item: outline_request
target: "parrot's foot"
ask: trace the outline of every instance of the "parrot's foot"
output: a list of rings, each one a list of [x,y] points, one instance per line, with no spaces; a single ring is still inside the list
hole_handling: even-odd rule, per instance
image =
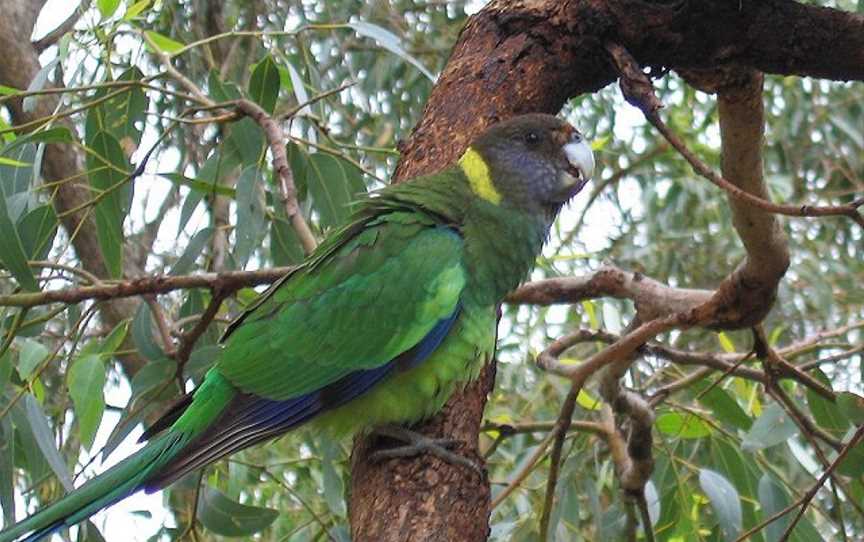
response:
[[[410,457],[426,453],[433,455],[451,464],[463,466],[472,470],[482,477],[484,471],[478,463],[449,450],[461,442],[457,439],[449,438],[432,438],[401,426],[393,425],[387,425],[374,428],[372,435],[393,439],[405,443],[403,445],[377,450],[370,454],[370,459],[374,462],[379,462],[388,459]]]

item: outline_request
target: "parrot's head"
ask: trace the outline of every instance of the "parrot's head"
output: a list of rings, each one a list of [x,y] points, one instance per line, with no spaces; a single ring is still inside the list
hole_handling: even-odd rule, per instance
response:
[[[579,192],[591,177],[594,169],[594,160],[591,148],[581,133],[568,123],[552,115],[540,114],[530,114],[515,117],[492,126],[474,141],[459,162],[475,193],[482,198],[497,204],[506,204],[532,211],[555,215],[563,204]]]

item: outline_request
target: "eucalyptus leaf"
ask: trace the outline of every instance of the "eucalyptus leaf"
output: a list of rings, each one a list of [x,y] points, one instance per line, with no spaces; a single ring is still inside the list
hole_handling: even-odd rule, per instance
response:
[[[50,61],[44,66],[39,69],[31,81],[27,88],[27,93],[36,92],[44,89],[52,72],[62,59],[58,56]],[[25,113],[31,113],[35,110],[37,102],[41,96],[38,95],[29,95],[24,98],[22,106]]]
[[[17,225],[17,229],[24,253],[31,260],[43,260],[47,255],[51,247],[56,234],[59,222],[53,206],[47,204],[35,208],[24,215]]]
[[[91,447],[102,419],[105,408],[105,402],[103,390],[106,380],[105,374],[106,370],[105,365],[100,355],[96,354],[88,354],[80,357],[73,361],[68,373],[67,380],[70,394],[74,406],[82,444],[87,450]]]
[[[23,380],[29,380],[34,372],[51,353],[48,349],[39,342],[33,339],[26,338],[21,340],[19,344],[18,369],[19,376]]]
[[[356,22],[348,24],[357,34],[375,40],[380,46],[413,65],[425,76],[431,81],[435,82],[435,76],[418,60],[407,52],[402,46],[399,37],[387,30],[381,27],[368,22]]]
[[[355,168],[342,159],[328,154],[318,153],[309,156],[308,161],[306,178],[308,189],[313,201],[313,208],[320,214],[322,225],[326,228],[334,228],[343,224],[350,215],[352,203],[365,192],[365,186]]]
[[[19,431],[29,434],[49,466],[68,492],[74,489],[70,472],[55,444],[54,437],[49,422],[37,400],[32,394],[26,393],[22,398],[13,408],[13,418]]]
[[[233,255],[238,269],[244,268],[254,250],[259,246],[266,227],[266,219],[264,205],[263,187],[260,181],[261,172],[256,166],[250,166],[242,171],[237,183],[237,210],[236,241]]]
[[[274,521],[279,514],[275,509],[244,505],[230,499],[218,490],[209,486],[201,487],[201,493],[198,505],[197,515],[204,527],[216,534],[228,537],[248,537],[265,529]]]
[[[322,436],[320,446],[322,453],[322,461],[321,465],[323,478],[323,490],[325,500],[332,514],[339,517],[344,517],[347,512],[345,502],[345,489],[342,476],[336,471],[335,464],[341,453],[336,441],[326,436]]]
[[[183,44],[173,39],[153,31],[148,30],[144,33],[152,42],[158,51],[163,53],[170,54],[176,53],[185,47]]]
[[[151,312],[149,307],[146,303],[142,302],[139,307],[133,320],[132,327],[132,334],[133,340],[141,355],[150,360],[157,360],[164,359],[165,355],[162,349],[156,342],[153,335],[153,325]]]
[[[99,199],[94,205],[99,245],[109,272],[113,278],[121,278],[123,271],[122,264],[124,240],[123,231],[123,223],[128,211],[131,189],[127,180],[131,168],[117,139],[108,132],[99,131],[87,143],[91,150],[86,157],[90,183]]]
[[[277,65],[270,55],[266,55],[254,68],[251,75],[249,83],[249,93],[251,98],[266,111],[272,114],[279,94],[280,86],[280,77]]]
[[[15,278],[23,288],[32,291],[40,290],[28,263],[28,258],[16,228],[8,212],[5,198],[0,194],[0,261]]]
[[[696,416],[690,413],[683,414],[669,411],[664,413],[657,417],[655,424],[658,430],[671,436],[679,438],[689,439],[700,438],[708,436],[712,433],[711,426]]]
[[[721,528],[724,540],[734,541],[742,529],[743,522],[741,505],[738,493],[734,486],[724,477],[718,473],[709,469],[701,468],[699,472],[699,484],[702,490],[710,500],[712,508]]]
[[[186,248],[172,267],[169,273],[171,275],[180,275],[185,274],[191,271],[197,259],[203,252],[214,232],[213,228],[208,227],[197,232],[189,241]]]
[[[102,18],[109,18],[115,13],[118,8],[120,4],[120,0],[97,0],[96,4]]]
[[[836,435],[841,435],[850,427],[850,422],[836,401],[831,401],[827,399],[808,387],[806,390],[807,403],[813,418],[819,426]],[[817,369],[810,372],[811,376],[815,378],[829,389],[831,388],[830,382],[827,376],[821,370]]]
[[[781,407],[776,404],[771,404],[763,410],[762,414],[755,422],[742,441],[742,449],[749,451],[754,451],[771,447],[786,441],[798,432],[798,428]]]
[[[838,407],[845,417],[853,423],[858,426],[864,425],[864,397],[851,392],[840,392],[837,397],[837,403]]]
[[[783,510],[790,504],[788,493],[776,480],[766,473],[759,480],[758,496],[762,511],[762,518],[766,519]],[[791,534],[789,540],[793,542],[809,542],[823,539],[805,515],[796,525]],[[764,533],[767,540],[772,542],[781,539],[795,512],[794,511],[781,517],[767,525]]]

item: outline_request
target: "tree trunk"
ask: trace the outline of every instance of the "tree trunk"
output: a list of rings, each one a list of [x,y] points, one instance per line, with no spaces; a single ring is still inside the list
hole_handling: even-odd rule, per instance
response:
[[[704,69],[733,63],[771,73],[806,75],[844,80],[864,78],[864,17],[831,9],[803,5],[790,0],[706,0],[673,3],[630,0],[496,0],[469,19],[413,133],[401,147],[402,157],[393,176],[396,182],[440,169],[456,160],[473,137],[489,125],[521,113],[536,112],[556,113],[569,98],[597,90],[614,81],[616,70],[608,60],[604,45],[610,39],[627,48],[644,67]],[[426,456],[371,464],[366,459],[372,442],[358,438],[352,456],[350,518],[355,542],[437,541],[483,541],[489,536],[489,482],[464,469]],[[457,437],[465,443],[458,451],[479,461],[477,435],[487,395],[493,385],[494,369],[488,368],[478,382],[452,398],[442,412],[419,428],[428,435]],[[827,63],[825,50],[837,52]]]

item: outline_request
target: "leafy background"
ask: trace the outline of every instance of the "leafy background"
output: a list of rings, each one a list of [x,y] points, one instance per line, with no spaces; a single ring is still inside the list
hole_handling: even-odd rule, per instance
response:
[[[261,130],[252,120],[193,123],[185,88],[164,66],[164,56],[216,103],[247,96],[274,115],[286,114],[287,151],[304,212],[319,239],[344,220],[357,193],[384,185],[398,158],[398,141],[410,132],[466,18],[480,3],[423,1],[302,3],[270,0],[228,1],[217,7],[195,0],[98,0],[86,9],[73,30],[42,55],[43,68],[27,89],[0,88],[1,99],[61,83],[77,91],[64,93],[53,117],[29,135],[16,135],[7,111],[0,113],[0,253],[2,294],[61,288],[95,281],[82,270],[52,204],[56,186],[39,182],[46,144],[71,143],[85,156],[86,178],[62,179],[91,187],[86,209],[94,218],[109,278],[262,268],[297,264],[304,254],[284,212]],[[256,291],[247,287],[228,300],[180,370],[158,322],[169,322],[168,337],[190,330],[211,299],[208,289],[179,290],[136,305],[134,317],[106,327],[92,302],[49,305],[28,310],[0,307],[0,501],[6,522],[52,499],[131,449],[126,438],[199,379],[216,355],[216,341],[227,320],[254,299]],[[563,113],[592,137],[599,161],[598,195],[587,190],[564,212],[532,278],[585,274],[607,261],[678,286],[713,287],[743,258],[722,193],[702,180],[610,88],[571,100]],[[647,493],[654,531],[658,540],[731,540],[799,497],[822,472],[811,442],[757,384],[736,377],[721,379],[714,374],[675,393],[660,406],[655,431],[655,470]],[[262,540],[348,540],[345,495],[349,443],[304,432],[242,452],[175,486],[162,500],[135,497],[128,506],[142,539],[257,537]],[[793,261],[766,326],[772,343],[838,391],[862,393],[864,325],[862,230],[847,220],[784,219]],[[861,85],[769,76],[766,80],[766,176],[775,200],[847,203],[864,189],[864,96]],[[532,358],[552,340],[577,327],[619,332],[634,314],[630,302],[604,298],[572,306],[504,308],[496,385],[482,436],[495,496],[517,477],[549,430],[569,386],[535,369]],[[598,540],[620,538],[626,518],[606,445],[593,434],[575,431],[567,438],[552,525],[554,540]],[[864,445],[859,445],[839,467],[843,488],[828,483],[793,534],[796,541],[864,537]],[[670,74],[655,82],[669,121],[704,160],[719,168],[716,101]],[[492,540],[535,540],[549,469],[542,460],[492,513]],[[852,395],[835,405],[793,383],[784,389],[825,432],[840,440],[864,421]],[[748,333],[671,332],[661,342],[683,350],[722,353],[747,352],[752,345]],[[694,370],[646,355],[629,372],[627,384],[648,394]],[[109,537],[130,520],[116,511],[93,518]],[[596,389],[581,395],[577,419],[597,418]],[[752,540],[777,540],[789,515],[753,536]],[[590,341],[566,353],[574,363],[602,346]],[[794,345],[825,330],[837,330],[805,348]],[[820,3],[860,11],[860,3],[840,0]],[[135,373],[122,369],[130,358],[140,362]],[[24,110],[47,98],[29,95]],[[354,83],[307,106],[309,99]],[[130,174],[143,163],[144,173],[130,181]],[[79,536],[99,540],[94,528]]]

